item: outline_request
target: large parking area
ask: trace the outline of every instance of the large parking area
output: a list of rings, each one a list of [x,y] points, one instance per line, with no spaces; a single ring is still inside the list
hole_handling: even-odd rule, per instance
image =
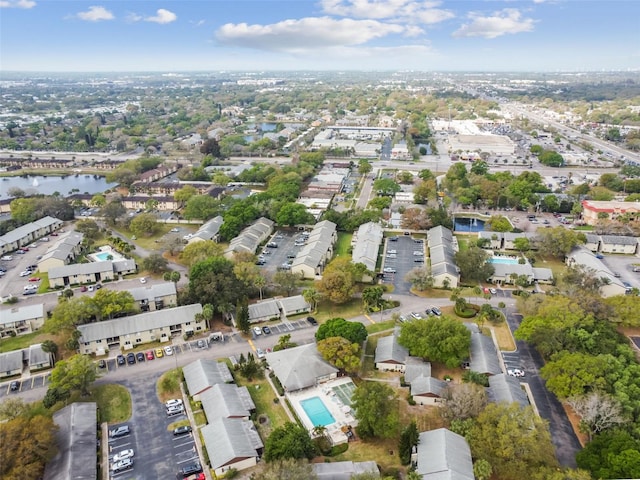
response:
[[[128,435],[117,438],[108,438],[109,469],[113,463],[113,457],[124,450],[130,449],[134,451],[132,468],[119,472],[110,472],[110,478],[143,479],[175,478],[178,471],[184,466],[199,461],[192,432],[174,436],[173,430],[179,426],[190,425],[187,416],[184,412],[169,416],[165,405],[159,401],[155,390],[155,386],[160,374],[156,374],[153,382],[126,382],[125,386],[130,390],[132,401],[132,418],[125,424],[108,425],[111,431],[122,425],[128,425],[131,431]]]
[[[383,282],[393,284],[395,293],[402,294],[410,294],[411,283],[404,281],[406,274],[414,268],[421,268],[425,266],[425,241],[422,239],[415,239],[408,235],[400,235],[398,236],[385,238],[385,244],[383,254],[382,270],[383,274]]]
[[[258,258],[258,264],[269,273],[272,274],[279,270],[288,270],[298,252],[303,248],[305,240],[305,234],[302,232],[296,232],[288,230],[279,230],[270,237],[266,245],[261,251],[257,252]]]

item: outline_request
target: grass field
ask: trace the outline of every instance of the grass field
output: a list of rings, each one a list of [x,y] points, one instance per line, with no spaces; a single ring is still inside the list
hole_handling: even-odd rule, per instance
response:
[[[54,335],[45,333],[41,331],[37,331],[29,334],[21,335],[14,337],[6,337],[0,340],[0,353],[8,352],[9,351],[27,348],[33,344],[42,343],[43,341],[48,339],[56,341]]]
[[[362,300],[358,298],[352,298],[351,300],[343,304],[337,305],[327,300],[321,300],[318,304],[317,310],[314,316],[320,322],[336,317],[345,318],[349,318],[361,315],[364,313],[363,309]]]
[[[249,381],[236,374],[236,383],[241,386],[246,386],[256,406],[257,416],[264,415],[268,416],[269,422],[257,422],[262,438],[266,438],[273,429],[285,424],[289,419],[281,403],[274,403],[274,399],[278,397],[266,379],[256,379]]]
[[[34,273],[34,276],[41,278],[41,281],[39,285],[38,292],[39,293],[48,293],[49,289],[49,284],[48,273],[40,272],[36,272],[38,273]]]
[[[97,403],[100,413],[100,420],[110,423],[115,423],[122,422],[130,418],[132,411],[132,405],[131,398],[127,389],[119,385],[112,384],[108,384],[94,388],[90,397]]]
[[[352,234],[343,232],[339,232],[337,241],[335,249],[335,255],[336,257],[340,256],[351,255],[349,252],[351,245]]]

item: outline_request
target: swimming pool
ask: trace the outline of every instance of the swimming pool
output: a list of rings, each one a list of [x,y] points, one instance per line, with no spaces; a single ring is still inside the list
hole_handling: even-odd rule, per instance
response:
[[[314,427],[317,426],[327,426],[335,423],[335,419],[324,404],[320,397],[316,396],[300,401],[300,404],[306,414],[311,421]]]
[[[489,260],[490,263],[497,264],[519,264],[518,259],[511,258],[507,257],[491,257]]]
[[[100,251],[86,255],[94,261],[99,262],[111,260],[115,261],[116,260],[120,260],[124,258],[121,254],[113,250],[108,247],[104,247]]]

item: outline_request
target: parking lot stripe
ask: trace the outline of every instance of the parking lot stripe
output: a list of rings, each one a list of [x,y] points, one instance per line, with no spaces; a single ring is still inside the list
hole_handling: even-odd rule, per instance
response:
[[[374,322],[371,317],[367,314],[365,312],[364,316],[369,320],[371,324],[375,324],[375,320]]]

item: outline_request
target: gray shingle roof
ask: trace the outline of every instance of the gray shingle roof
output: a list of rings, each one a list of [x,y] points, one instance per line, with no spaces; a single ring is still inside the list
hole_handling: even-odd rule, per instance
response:
[[[36,319],[40,318],[44,318],[44,304],[34,304],[11,308],[12,309],[4,309],[0,311],[0,325],[5,324]]]
[[[248,306],[249,314],[249,320],[251,321],[260,319],[276,317],[280,317],[280,313],[279,306],[277,300],[273,299],[269,299]]]
[[[205,240],[211,240],[218,234],[219,230],[223,223],[223,216],[217,216],[203,224],[194,235],[194,237],[201,238]]]
[[[183,373],[189,392],[192,396],[200,393],[206,389],[220,383],[228,383],[233,381],[233,378],[226,363],[207,359],[199,359],[183,367]]]
[[[218,418],[249,417],[252,411],[256,408],[252,399],[246,386],[239,387],[234,384],[218,383],[202,393],[200,398],[208,423],[211,423]]]
[[[77,327],[81,334],[80,342],[91,342],[100,339],[112,338],[173,325],[185,323],[194,319],[196,314],[202,313],[202,306],[199,304],[195,304],[178,307],[153,311],[116,319],[82,325]]]
[[[420,433],[417,451],[417,472],[422,475],[423,480],[474,480],[473,465],[469,445],[463,437],[446,429],[439,429]]]
[[[417,357],[413,357],[409,356],[406,360],[406,365],[404,375],[406,383],[410,384],[417,378],[422,376],[429,377],[431,376],[431,363],[427,362],[422,359]]]
[[[411,395],[422,395],[431,394],[437,397],[441,397],[447,387],[448,383],[430,376],[421,376],[414,379],[411,383]]]
[[[51,354],[46,352],[42,348],[42,344],[34,344],[29,347],[29,365],[34,366],[36,365],[49,363],[51,360]]]
[[[502,373],[496,348],[492,339],[480,333],[471,333],[470,370],[480,373],[494,375]]]
[[[258,456],[258,450],[263,448],[263,444],[251,421],[238,419],[219,418],[201,429],[202,434],[212,468],[217,469],[244,458],[249,458]]]
[[[634,245],[638,244],[638,238],[634,237],[615,235],[601,235],[600,237],[603,243],[615,245]]]
[[[357,233],[357,240],[353,248],[352,257],[353,263],[363,263],[369,271],[374,271],[376,266],[379,248],[383,238],[383,233],[382,226],[377,223],[369,222],[360,226]]]
[[[53,414],[54,423],[59,427],[55,435],[58,451],[56,455],[46,466],[43,480],[58,480],[62,479],[75,480],[94,480],[98,478],[96,465],[97,457],[96,449],[97,427],[97,404],[92,402],[84,402],[80,403],[74,403]]]
[[[122,259],[118,260],[113,260],[113,272],[122,272],[135,271],[137,267],[136,266],[135,260],[131,259]]]
[[[525,391],[521,388],[520,381],[515,377],[510,376],[506,374],[500,374],[489,377],[489,386],[487,390],[488,397],[490,401],[497,403],[503,402],[512,403],[516,402],[522,407],[529,406],[529,400]]]
[[[385,337],[379,338],[377,344],[375,352],[375,363],[389,363],[404,364],[409,356],[408,350],[398,343],[396,334],[395,334]]]
[[[55,225],[62,225],[62,221],[53,217],[47,216],[38,220],[17,228],[1,236],[0,241],[7,243],[11,243],[16,242],[33,233],[41,229]]]
[[[258,246],[266,237],[271,231],[275,222],[271,221],[263,216],[248,227],[241,231],[239,235],[231,240],[227,252],[232,251],[238,251],[247,250],[254,254]]]
[[[621,280],[615,277],[612,271],[599,259],[590,251],[583,247],[577,247],[569,255],[569,259],[575,262],[577,265],[581,265],[593,271],[597,277],[602,277],[607,279],[609,283],[624,288]]]
[[[48,273],[50,278],[57,278],[73,276],[73,275],[92,274],[106,272],[113,272],[113,261],[102,261],[100,262],[82,263],[51,268]]]
[[[154,301],[155,299],[176,294],[176,288],[174,282],[164,282],[166,283],[154,284],[142,287],[133,288],[129,290],[135,301],[139,301],[143,300]]]
[[[22,350],[16,350],[8,352],[4,353],[0,353],[0,372],[9,372],[17,369],[21,369],[23,364],[23,355]]]
[[[287,297],[279,299],[279,303],[285,315],[294,312],[301,310],[307,310],[311,307],[304,299],[303,295],[294,295],[296,296]]]
[[[285,389],[289,391],[294,391],[316,385],[317,378],[327,377],[338,372],[338,370],[323,359],[318,352],[314,343],[275,352],[266,353],[266,360],[271,367]]]

